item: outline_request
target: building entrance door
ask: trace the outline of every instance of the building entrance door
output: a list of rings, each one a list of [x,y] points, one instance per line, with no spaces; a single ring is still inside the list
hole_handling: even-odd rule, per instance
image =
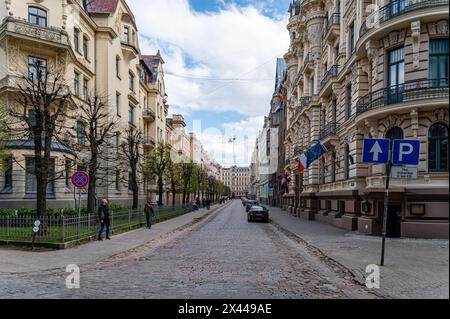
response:
[[[400,238],[401,234],[401,205],[389,205],[388,209],[387,228],[387,237],[390,238]]]

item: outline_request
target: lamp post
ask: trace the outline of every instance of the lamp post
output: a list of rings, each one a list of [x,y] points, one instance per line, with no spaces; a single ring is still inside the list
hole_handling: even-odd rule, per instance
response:
[[[236,139],[237,141],[236,137],[234,137],[230,139],[228,143],[229,143],[233,145],[233,164],[236,165],[236,160],[235,147]]]

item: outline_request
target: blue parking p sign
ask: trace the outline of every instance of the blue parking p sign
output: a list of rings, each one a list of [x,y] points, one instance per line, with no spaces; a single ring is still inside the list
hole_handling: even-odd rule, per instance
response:
[[[389,162],[390,144],[390,139],[365,139],[363,147],[363,163],[386,164]]]
[[[393,165],[419,165],[420,147],[420,141],[416,140],[395,140],[393,146]]]

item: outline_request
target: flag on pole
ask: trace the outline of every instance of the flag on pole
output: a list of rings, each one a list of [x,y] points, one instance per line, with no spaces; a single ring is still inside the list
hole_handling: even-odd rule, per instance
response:
[[[304,170],[309,168],[314,162],[322,157],[327,151],[327,150],[320,142],[308,150],[303,154],[300,156],[299,163],[298,167],[299,173],[302,173]]]

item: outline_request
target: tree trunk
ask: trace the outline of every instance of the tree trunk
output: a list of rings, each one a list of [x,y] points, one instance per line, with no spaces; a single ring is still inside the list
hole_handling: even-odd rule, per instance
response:
[[[89,170],[89,178],[88,193],[88,197],[87,208],[88,214],[93,214],[95,213],[96,201],[96,170],[98,163],[97,154],[98,154],[96,150],[92,150],[91,153],[91,158]]]
[[[158,201],[158,206],[163,206],[163,178],[160,174],[160,176],[158,176],[158,192],[159,196]]]
[[[173,182],[172,185],[172,205],[175,206],[176,198],[176,188]]]

